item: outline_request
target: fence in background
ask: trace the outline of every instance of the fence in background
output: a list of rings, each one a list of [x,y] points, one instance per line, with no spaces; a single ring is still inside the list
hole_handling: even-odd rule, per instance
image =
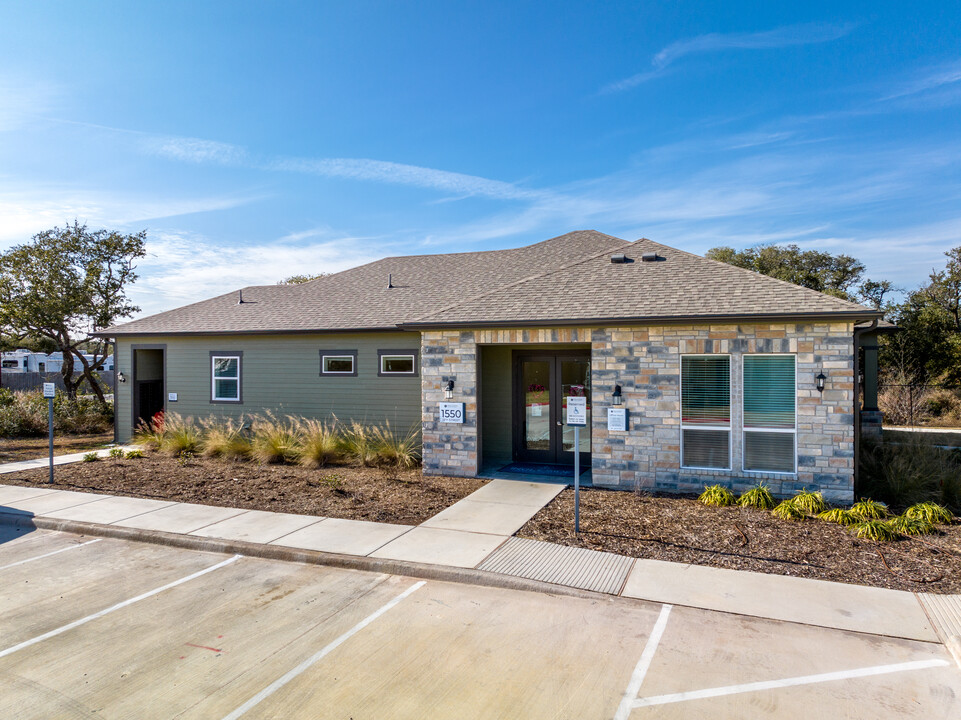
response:
[[[62,376],[59,372],[46,373],[30,372],[9,373],[3,372],[1,384],[5,388],[16,391],[39,390],[44,382],[54,382],[61,391],[65,389]],[[98,374],[101,380],[101,386],[105,394],[113,393],[114,371],[103,371]],[[83,385],[79,392],[83,392],[88,389]]]
[[[878,395],[879,409],[884,413],[884,425],[902,425],[912,427],[917,423],[945,417],[956,418],[956,422],[950,424],[961,427],[961,385],[953,384],[904,384],[883,382],[879,384]]]

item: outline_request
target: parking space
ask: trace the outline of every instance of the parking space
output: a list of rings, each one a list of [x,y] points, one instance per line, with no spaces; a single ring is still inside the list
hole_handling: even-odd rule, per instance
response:
[[[616,598],[572,598],[178,549],[156,545],[37,531],[9,537],[0,550],[0,717],[39,718],[135,717],[140,718],[393,718],[899,717],[961,717],[961,675],[941,646]]]

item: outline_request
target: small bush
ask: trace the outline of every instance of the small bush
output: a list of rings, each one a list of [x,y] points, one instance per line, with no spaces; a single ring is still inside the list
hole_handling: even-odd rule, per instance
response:
[[[816,515],[826,510],[827,506],[820,491],[815,492],[803,490],[794,496],[792,501],[797,508],[810,515]]]
[[[404,435],[397,434],[391,428],[390,423],[386,422],[383,426],[376,426],[369,429],[369,434],[374,450],[376,464],[391,467],[409,469],[418,465],[421,459],[421,449],[417,428],[412,428]]]
[[[163,444],[164,434],[164,422],[162,416],[155,416],[149,423],[142,421],[137,425],[133,438],[136,443],[152,450],[159,450]]]
[[[698,502],[707,506],[716,507],[725,507],[734,505],[736,501],[734,495],[726,488],[718,484],[710,486],[705,486],[704,490],[698,498]]]
[[[789,500],[785,500],[780,503],[772,510],[772,514],[780,519],[793,521],[802,520],[806,517],[806,512],[795,504],[794,499]]]
[[[145,457],[145,453],[139,449],[135,449],[126,452],[125,459],[142,459]]]
[[[190,462],[193,459],[194,455],[191,451],[187,450],[182,450],[177,457],[179,463],[182,467],[186,467]]]
[[[770,510],[774,508],[776,504],[775,500],[769,489],[763,485],[759,485],[743,493],[737,501],[740,506],[760,509],[765,510]]]
[[[844,526],[856,525],[862,519],[847,509],[835,508],[829,510],[823,511],[817,514],[818,518],[824,521],[838,524]]]
[[[851,507],[850,512],[863,521],[885,519],[889,514],[888,507],[883,503],[868,499],[862,499]]]
[[[115,459],[123,459],[125,456],[125,452],[122,448],[114,447],[109,450],[108,454],[110,458]]]
[[[99,460],[99,456],[97,452],[90,452],[84,454],[82,460],[84,462],[95,462]]]
[[[159,449],[166,454],[173,456],[179,456],[183,453],[195,454],[201,447],[202,434],[200,428],[195,425],[190,417],[185,418],[173,413],[168,413],[163,422],[163,431]]]
[[[290,462],[296,460],[299,455],[299,439],[296,428],[290,419],[286,421],[279,421],[269,412],[265,417],[255,420],[252,427],[253,437],[251,451],[252,457],[262,463],[272,464]]]
[[[925,502],[939,503],[956,512],[961,511],[961,453],[938,447],[929,439],[918,433],[904,434],[908,436],[896,443],[874,442],[865,438],[862,442],[859,459],[859,482],[856,490],[861,496],[874,498],[895,507],[902,508]]]
[[[934,533],[936,529],[933,523],[925,520],[917,519],[901,515],[888,520],[887,523],[892,530],[900,535],[915,536]]]
[[[330,423],[313,419],[309,419],[302,422],[298,429],[301,435],[301,443],[299,461],[302,465],[313,467],[321,467],[341,459],[344,451],[343,442],[337,431],[336,420]]]
[[[249,457],[252,450],[252,443],[246,432],[247,427],[242,418],[236,421],[232,419],[218,420],[211,418],[201,423],[203,436],[203,454],[208,457],[218,457],[233,460],[241,460]]]
[[[377,448],[371,433],[371,428],[355,421],[344,431],[342,443],[345,455],[354,461],[368,468],[377,464]]]
[[[852,526],[851,529],[857,537],[864,539],[869,539],[878,542],[884,542],[896,539],[897,534],[887,522],[877,519],[871,519],[869,520],[864,520]]]
[[[913,505],[905,510],[904,516],[909,518],[926,521],[932,524],[948,524],[952,522],[954,517],[950,510],[941,505],[930,502],[926,502]]]

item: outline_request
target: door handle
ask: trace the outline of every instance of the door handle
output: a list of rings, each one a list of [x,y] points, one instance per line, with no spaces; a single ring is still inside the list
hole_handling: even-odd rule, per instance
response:
[[[563,423],[560,421],[558,421],[556,422],[557,426],[563,426]]]

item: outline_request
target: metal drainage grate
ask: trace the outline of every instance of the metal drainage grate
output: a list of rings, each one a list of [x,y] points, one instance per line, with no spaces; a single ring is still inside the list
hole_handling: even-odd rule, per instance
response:
[[[512,537],[481,564],[478,569],[571,587],[611,594],[619,593],[633,564],[633,558],[588,549],[568,547],[534,540]]]

